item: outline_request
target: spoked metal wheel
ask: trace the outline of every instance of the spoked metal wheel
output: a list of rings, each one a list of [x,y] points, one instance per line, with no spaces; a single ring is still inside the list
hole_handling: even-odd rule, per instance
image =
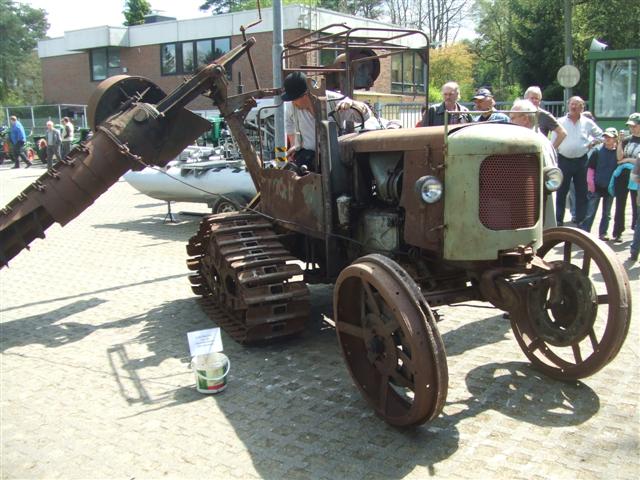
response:
[[[544,234],[544,243],[536,254],[552,265],[552,272],[528,290],[523,307],[511,314],[511,324],[518,343],[534,366],[549,376],[564,380],[572,380],[589,376],[601,369],[615,357],[622,346],[628,330],[631,312],[631,295],[629,281],[625,271],[614,253],[607,245],[578,229],[558,227],[546,230]]]
[[[359,259],[340,273],[334,292],[334,311],[337,333],[342,352],[354,382],[366,400],[383,419],[392,425],[403,426],[417,425],[437,417],[443,408],[448,388],[448,374],[445,350],[432,313],[416,284],[397,263],[381,255],[369,255]]]

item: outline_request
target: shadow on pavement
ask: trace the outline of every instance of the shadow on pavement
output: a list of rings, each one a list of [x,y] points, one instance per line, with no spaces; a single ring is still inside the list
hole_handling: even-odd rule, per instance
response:
[[[139,282],[120,285],[115,287],[110,287],[87,292],[83,292],[73,295],[62,297],[52,298],[6,308],[2,308],[2,311],[9,311],[22,308],[25,308],[44,303],[49,303],[68,300],[75,298],[91,295],[96,295],[102,293],[124,289],[141,285],[145,285],[174,279],[175,278],[186,277],[188,273],[179,274],[156,278]]]
[[[467,400],[459,403],[467,408],[447,418],[456,422],[488,410],[494,410],[517,420],[544,427],[562,427],[578,425],[585,422],[598,412],[600,405],[599,397],[591,388],[579,381],[563,382],[546,377],[525,363],[519,362],[507,362],[483,365],[472,370],[466,376],[467,389],[473,395]]]
[[[470,350],[509,339],[507,335],[511,330],[509,320],[502,317],[502,313],[490,317],[463,324],[453,330],[448,331],[442,335],[445,346],[447,357],[451,357],[460,355]],[[451,317],[451,313],[447,313],[446,317]],[[448,321],[445,318],[444,323]]]
[[[45,313],[1,323],[0,351],[4,352],[10,348],[34,344],[41,344],[46,347],[53,348],[81,340],[99,329],[124,327],[134,323],[134,320],[126,319],[104,323],[98,326],[75,322],[64,322],[66,318],[83,311],[89,310],[107,301],[99,298],[93,298],[85,300],[80,300]]]
[[[186,244],[191,236],[196,232],[200,221],[200,217],[196,217],[180,215],[178,222],[174,223],[162,221],[164,214],[156,215],[145,215],[133,221],[108,224],[99,224],[95,225],[95,229],[110,229],[131,232],[137,232],[155,239],[175,241],[182,242]]]

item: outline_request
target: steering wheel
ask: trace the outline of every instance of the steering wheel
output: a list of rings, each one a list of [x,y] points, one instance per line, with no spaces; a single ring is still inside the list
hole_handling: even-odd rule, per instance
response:
[[[338,126],[338,135],[342,135],[346,133],[346,130],[342,124],[338,119],[337,113],[342,113],[334,110],[327,115],[334,120]],[[360,124],[354,127],[356,129],[360,129],[360,130],[364,129],[365,121],[366,121],[362,112],[357,108],[352,105],[349,109],[342,111],[344,112],[352,110],[356,112],[360,120]]]

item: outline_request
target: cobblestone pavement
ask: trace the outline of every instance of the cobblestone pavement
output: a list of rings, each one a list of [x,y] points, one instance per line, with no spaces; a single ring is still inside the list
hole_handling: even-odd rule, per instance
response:
[[[429,424],[407,432],[390,427],[373,415],[354,387],[339,352],[334,331],[321,322],[323,315],[331,316],[331,287],[313,287],[313,324],[303,336],[287,343],[261,348],[243,348],[223,335],[225,350],[232,363],[227,391],[211,397],[196,393],[189,360],[186,332],[214,326],[200,309],[187,280],[185,243],[195,230],[199,219],[181,215],[179,224],[164,224],[165,204],[140,195],[122,180],[77,219],[63,228],[56,225],[0,273],[1,478],[177,478],[358,479],[420,478],[565,479],[639,479],[639,346],[638,307],[626,342],[617,358],[601,372],[573,385],[548,379],[531,369],[516,343],[509,326],[496,309],[463,306],[440,309],[446,318],[440,325],[447,350],[451,386],[443,415]],[[44,171],[40,168],[10,170],[7,165],[0,167],[0,201],[3,205]],[[637,306],[640,266],[628,266]],[[203,209],[200,205],[178,204],[173,211]],[[630,232],[617,252],[626,260]]]

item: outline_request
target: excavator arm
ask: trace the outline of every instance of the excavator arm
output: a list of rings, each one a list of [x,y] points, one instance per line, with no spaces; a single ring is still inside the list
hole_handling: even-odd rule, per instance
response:
[[[209,122],[186,109],[186,105],[199,95],[210,97],[226,118],[244,156],[250,173],[258,190],[260,185],[260,162],[243,128],[243,120],[254,101],[250,94],[227,98],[226,72],[231,64],[248,52],[255,42],[255,38],[250,38],[213,63],[205,67],[166,96],[157,86],[140,77],[122,77],[115,81],[108,79],[99,86],[89,105],[90,123],[94,130],[93,137],[73,150],[0,210],[0,268],[7,266],[8,262],[37,238],[44,238],[46,230],[55,222],[64,226],[87,208],[130,169],[141,169],[148,165],[164,166],[210,127]],[[268,90],[256,92],[257,97],[273,94]]]

